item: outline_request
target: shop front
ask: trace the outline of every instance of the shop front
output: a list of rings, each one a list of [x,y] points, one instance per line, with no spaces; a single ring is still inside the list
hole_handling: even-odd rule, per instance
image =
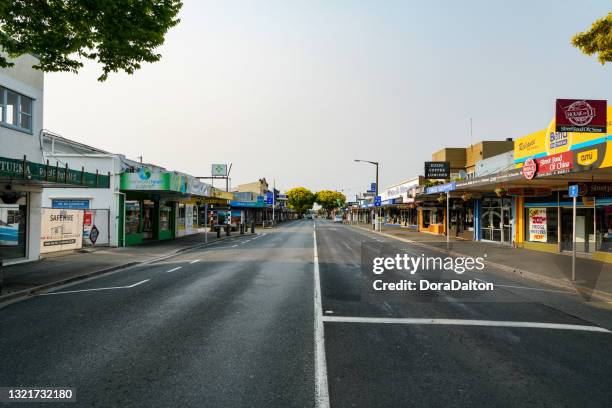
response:
[[[479,200],[478,213],[480,234],[478,235],[479,241],[495,242],[503,244],[512,244],[512,224],[513,220],[512,213],[512,198],[506,197],[501,197],[485,196]]]
[[[210,186],[200,182],[193,177],[173,172],[162,171],[144,167],[135,172],[126,172],[121,174],[121,191],[123,195],[120,206],[124,206],[123,219],[119,224],[120,229],[124,228],[124,233],[120,245],[133,245],[153,240],[165,240],[187,235],[198,233],[201,227],[199,217],[200,212],[199,205],[210,192]]]
[[[110,185],[110,177],[106,175],[101,175],[54,165],[32,162],[25,159],[22,160],[0,157],[0,257],[7,264],[35,260],[39,259],[41,253],[63,239],[49,240],[45,247],[42,243],[42,235],[47,233],[41,230],[43,222],[42,196],[43,188],[81,188],[108,189]],[[68,210],[58,209],[59,212]]]

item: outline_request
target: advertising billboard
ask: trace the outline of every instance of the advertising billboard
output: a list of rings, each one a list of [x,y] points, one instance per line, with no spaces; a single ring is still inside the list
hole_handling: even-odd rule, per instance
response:
[[[79,249],[82,248],[83,232],[83,216],[84,212],[81,210],[42,208],[41,229],[41,245],[40,249],[41,253],[46,253],[58,251]]]

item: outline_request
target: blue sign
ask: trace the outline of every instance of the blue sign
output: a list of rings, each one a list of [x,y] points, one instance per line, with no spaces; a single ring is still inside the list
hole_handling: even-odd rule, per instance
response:
[[[57,209],[89,209],[89,199],[52,199],[52,208]]]
[[[578,185],[570,185],[569,187],[568,194],[569,192],[569,197],[578,197],[579,195],[579,190]]]
[[[274,200],[274,197],[272,192],[266,192],[266,204],[272,205]]]
[[[450,182],[452,183],[441,184],[426,188],[426,194],[445,193],[447,193],[456,189],[456,182]]]
[[[370,191],[372,192],[376,192],[376,183],[372,182],[374,183],[371,183]]]
[[[381,206],[381,196],[375,196],[374,199],[374,206],[378,207]]]
[[[236,201],[232,200],[231,202],[230,200],[230,207],[237,207],[258,208],[262,208],[266,207],[264,202],[244,201]]]
[[[260,195],[258,195],[257,198],[257,202],[264,202],[264,196]]]

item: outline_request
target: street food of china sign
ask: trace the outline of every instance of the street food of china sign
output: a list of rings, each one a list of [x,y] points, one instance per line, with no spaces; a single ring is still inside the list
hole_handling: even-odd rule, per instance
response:
[[[530,180],[538,176],[558,175],[570,172],[574,166],[574,151],[567,151],[560,153],[551,155],[536,159],[530,158],[525,161],[521,171],[523,175],[526,179]]]
[[[556,132],[573,132],[596,133],[605,133],[607,125],[607,100],[562,99],[556,99],[556,106],[555,114],[556,124]]]

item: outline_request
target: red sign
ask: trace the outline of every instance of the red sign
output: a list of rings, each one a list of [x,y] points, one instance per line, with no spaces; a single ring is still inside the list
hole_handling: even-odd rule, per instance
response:
[[[538,175],[545,175],[562,174],[570,172],[573,167],[573,151],[569,151],[560,153],[544,157],[537,160]]]
[[[564,99],[556,99],[556,132],[575,132],[598,133],[605,133],[607,125],[607,100],[586,100]]]
[[[529,159],[525,160],[524,164],[522,168],[522,173],[525,178],[529,180],[533,179],[534,178],[537,171],[537,165],[535,160],[531,158],[527,158]]]
[[[92,223],[92,212],[90,211],[84,211],[84,213],[83,222],[84,226],[90,226]]]

